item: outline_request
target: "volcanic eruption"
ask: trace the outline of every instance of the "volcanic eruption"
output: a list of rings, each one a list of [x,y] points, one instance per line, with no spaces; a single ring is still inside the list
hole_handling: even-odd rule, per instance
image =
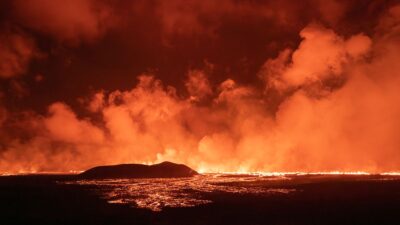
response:
[[[102,224],[185,225],[189,224],[228,225],[260,224],[385,225],[400,224],[399,210],[400,194],[400,4],[397,0],[176,0],[0,0],[0,224]]]

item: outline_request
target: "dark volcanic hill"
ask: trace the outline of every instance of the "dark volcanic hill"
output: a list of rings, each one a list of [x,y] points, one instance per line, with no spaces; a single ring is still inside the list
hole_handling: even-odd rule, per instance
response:
[[[105,166],[100,166],[92,168],[76,176],[82,179],[97,179],[120,178],[167,178],[186,177],[190,177],[198,173],[185,165],[181,164],[177,164],[170,162],[164,162],[152,165],[134,164],[125,164]]]

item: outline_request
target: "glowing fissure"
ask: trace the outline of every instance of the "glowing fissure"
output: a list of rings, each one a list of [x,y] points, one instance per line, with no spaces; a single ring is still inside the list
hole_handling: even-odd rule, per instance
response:
[[[225,175],[244,175],[249,176],[268,177],[277,176],[275,177],[286,176],[294,176],[299,175],[297,176],[312,175],[357,175],[355,176],[361,175],[365,175],[392,176],[400,176],[400,172],[391,172],[373,173],[361,171],[331,171],[325,172],[327,171],[315,172],[304,172],[300,171],[294,172],[264,172],[260,171],[250,172],[243,172],[239,171],[235,172],[217,172],[203,171],[198,174],[207,175],[218,175],[216,176]],[[44,175],[48,174],[61,175],[75,175],[81,173],[85,171],[75,171],[61,172],[43,171],[39,172],[33,171],[21,171],[14,173],[4,173],[0,174],[0,176],[26,175],[39,175],[43,174]]]

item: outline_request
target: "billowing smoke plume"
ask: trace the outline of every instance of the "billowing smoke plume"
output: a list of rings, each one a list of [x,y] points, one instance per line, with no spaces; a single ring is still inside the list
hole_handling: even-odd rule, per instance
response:
[[[81,170],[100,164],[133,163],[153,163],[167,160],[183,163],[201,171],[358,171],[380,172],[400,170],[400,75],[400,6],[393,6],[381,16],[371,35],[359,32],[343,35],[321,23],[313,22],[305,26],[299,33],[301,40],[297,47],[283,49],[276,58],[267,59],[256,75],[262,87],[241,83],[232,78],[226,79],[221,82],[212,82],[208,69],[189,70],[182,83],[186,90],[165,84],[157,77],[157,73],[145,73],[139,76],[137,85],[128,90],[98,91],[92,95],[84,97],[85,116],[81,116],[66,103],[56,102],[50,105],[44,115],[32,112],[25,112],[16,119],[4,122],[8,113],[0,108],[1,149],[0,156],[0,172],[39,171],[58,171]],[[338,6],[336,16],[325,18],[330,23],[338,23],[346,6]],[[46,31],[53,32],[51,23]],[[169,23],[175,23],[174,18],[169,18]],[[166,29],[172,29],[168,22]],[[19,131],[12,134],[11,129]]]

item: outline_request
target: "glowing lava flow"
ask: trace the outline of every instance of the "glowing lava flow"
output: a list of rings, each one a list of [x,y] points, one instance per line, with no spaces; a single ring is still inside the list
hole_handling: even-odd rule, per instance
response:
[[[344,171],[339,171],[319,172],[302,172],[299,171],[295,172],[221,172],[221,174],[240,175],[262,176],[277,176],[298,175],[381,175],[379,174],[386,175],[400,175],[400,173],[399,172],[379,173],[377,174],[360,171],[350,171],[348,172]]]
[[[400,173],[386,173],[386,175],[372,174],[361,172],[320,172],[306,173],[302,172],[282,173],[275,173],[260,172],[248,173],[227,172],[223,173],[209,173],[187,178],[163,178],[141,179],[114,179],[92,180],[84,180],[69,182],[67,184],[87,185],[102,197],[110,203],[115,203],[128,204],[136,207],[149,209],[153,211],[160,211],[166,207],[191,207],[202,204],[213,203],[208,194],[218,192],[237,195],[247,194],[264,196],[281,194],[290,194],[297,191],[292,185],[287,186],[287,184],[295,184],[305,178],[311,180],[317,180],[321,178],[330,178],[340,176],[346,177],[351,176],[357,177],[357,179],[370,179],[374,180],[389,179],[398,179],[397,177]]]
[[[141,208],[147,208],[154,211],[159,211],[166,207],[190,207],[202,204],[212,203],[212,201],[204,196],[205,193],[217,192],[221,192],[239,194],[287,194],[296,190],[292,189],[278,188],[253,185],[254,182],[267,181],[286,179],[285,177],[267,177],[249,176],[245,177],[235,176],[229,176],[222,174],[205,174],[187,178],[164,178],[142,179],[116,179],[94,180],[85,180],[74,182],[67,182],[68,184],[89,185],[93,185],[98,188],[94,190],[110,203],[126,203]]]

